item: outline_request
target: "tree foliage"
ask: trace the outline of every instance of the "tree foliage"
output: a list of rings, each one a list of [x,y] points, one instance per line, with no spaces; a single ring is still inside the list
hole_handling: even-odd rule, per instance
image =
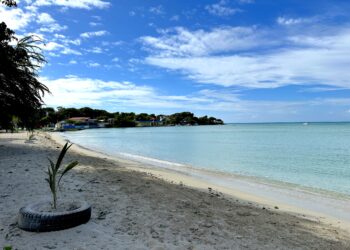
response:
[[[99,109],[92,109],[88,107],[84,107],[79,109],[74,108],[70,108],[58,107],[56,112],[53,108],[43,108],[39,111],[40,115],[41,126],[55,123],[59,121],[68,120],[73,117],[88,117],[94,119],[107,121],[108,120],[113,120],[108,126],[119,127],[135,127],[138,123],[143,122],[155,122],[153,121],[162,122],[157,124],[172,126],[170,125],[217,125],[224,124],[222,120],[214,117],[202,116],[204,117],[196,117],[193,113],[189,112],[183,112],[177,113],[170,115],[160,115],[150,114],[144,113],[136,114],[132,112],[119,112],[111,113],[107,111]],[[68,121],[73,124],[75,121]]]
[[[16,1],[12,0],[1,0],[1,3],[9,7],[16,7],[17,5]]]
[[[11,124],[10,122],[13,116],[18,117],[22,125],[30,129],[35,126],[38,118],[37,111],[43,103],[42,97],[45,93],[49,93],[49,89],[38,80],[38,70],[46,61],[38,44],[42,41],[34,36],[27,36],[21,39],[16,38],[14,31],[8,28],[3,21],[0,25],[0,126],[7,128]],[[14,1],[4,1],[10,4]]]

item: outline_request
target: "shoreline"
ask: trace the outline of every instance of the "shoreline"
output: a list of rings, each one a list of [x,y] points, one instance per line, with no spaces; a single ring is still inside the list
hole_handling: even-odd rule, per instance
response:
[[[161,166],[161,160],[159,160],[160,165],[155,165],[150,162],[146,162],[120,155],[116,156],[112,156],[77,144],[73,144],[76,146],[71,148],[78,153],[119,162],[131,163],[137,166],[127,168],[134,171],[149,173],[170,183],[174,183],[184,185],[205,192],[210,188],[230,199],[238,199],[243,202],[258,207],[265,207],[272,209],[290,213],[297,216],[323,222],[327,224],[335,226],[350,232],[350,199],[335,197],[305,189],[294,189],[290,186],[282,186],[275,183],[271,183],[261,182],[252,178],[230,174],[229,176],[225,176],[220,173],[194,168],[189,168],[185,166],[176,169],[172,169],[168,167]],[[52,139],[58,144],[63,145],[68,140],[61,135],[56,133],[49,133]],[[183,164],[173,163],[179,166]]]
[[[92,206],[92,216],[88,223],[66,230],[42,233],[25,232],[17,227],[17,215],[20,208],[26,205],[51,198],[49,188],[45,180],[48,163],[48,158],[55,160],[59,154],[65,140],[54,134],[44,133],[37,133],[32,141],[28,141],[27,133],[0,133],[0,191],[0,246],[10,245],[15,249],[177,249],[319,249],[350,249],[349,231],[343,229],[337,224],[329,224],[317,217],[299,215],[285,211],[283,207],[277,209],[252,202],[255,197],[245,196],[245,200],[239,198],[237,193],[232,197],[221,192],[225,190],[188,175],[183,175],[163,169],[155,169],[150,166],[133,161],[114,158],[74,145],[65,157],[64,163],[79,161],[78,166],[65,176],[59,194],[58,202],[66,200],[85,200]],[[273,203],[279,207],[281,203]]]

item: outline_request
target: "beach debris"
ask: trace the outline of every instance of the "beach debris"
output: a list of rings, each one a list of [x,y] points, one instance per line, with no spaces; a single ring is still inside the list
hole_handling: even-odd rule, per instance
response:
[[[152,238],[159,238],[159,234],[153,227],[152,229],[151,227],[150,232],[152,236]]]
[[[277,206],[273,207],[276,209],[279,209],[279,207]]]
[[[215,191],[210,187],[208,187],[208,189],[210,197],[220,197],[222,194],[223,193]]]
[[[257,212],[243,211],[237,211],[236,214],[240,216],[256,216],[261,215]]]
[[[98,220],[104,220],[105,219],[107,214],[109,213],[105,211],[100,211],[97,217]]]
[[[213,224],[207,223],[206,223],[201,226],[208,228],[209,228],[213,227]]]
[[[43,248],[50,249],[56,249],[56,246],[44,245]]]

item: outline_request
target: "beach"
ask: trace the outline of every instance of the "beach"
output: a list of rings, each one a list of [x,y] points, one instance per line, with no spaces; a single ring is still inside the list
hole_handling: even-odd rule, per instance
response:
[[[65,140],[54,133],[40,133],[35,135],[35,139],[29,142],[27,133],[0,133],[0,236],[0,246],[11,245],[15,249],[346,249],[350,248],[349,230],[347,222],[316,212],[299,210],[287,205],[282,201],[269,201],[256,195],[248,195],[244,188],[233,192],[223,187],[211,185],[200,179],[162,168],[157,168],[138,162],[109,156],[74,145],[68,153],[66,161],[79,160],[79,165],[66,175],[62,183],[62,190],[59,194],[59,199],[69,200],[80,199],[88,201],[92,206],[92,218],[88,223],[68,230],[44,233],[28,233],[17,228],[16,221],[18,210],[27,204],[50,198],[49,189],[45,180],[48,163],[47,157],[55,160]]]

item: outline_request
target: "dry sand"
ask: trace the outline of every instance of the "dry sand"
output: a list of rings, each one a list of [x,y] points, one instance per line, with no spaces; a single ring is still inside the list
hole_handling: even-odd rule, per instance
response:
[[[180,184],[162,180],[139,163],[120,159],[113,159],[88,151],[79,149],[74,145],[67,155],[66,161],[78,160],[80,165],[65,176],[59,199],[80,199],[88,201],[92,206],[92,218],[88,223],[68,230],[44,233],[32,233],[23,231],[17,228],[16,219],[19,208],[30,203],[50,198],[49,189],[44,179],[48,163],[47,157],[56,158],[62,145],[51,139],[50,136],[36,135],[34,141],[26,143],[27,133],[12,134],[0,133],[0,247],[11,244],[14,249],[350,249],[349,231],[321,222],[318,217],[303,217],[254,203],[233,198],[209,189],[202,184],[198,184],[203,190],[194,189]],[[182,181],[178,176],[172,180]]]

